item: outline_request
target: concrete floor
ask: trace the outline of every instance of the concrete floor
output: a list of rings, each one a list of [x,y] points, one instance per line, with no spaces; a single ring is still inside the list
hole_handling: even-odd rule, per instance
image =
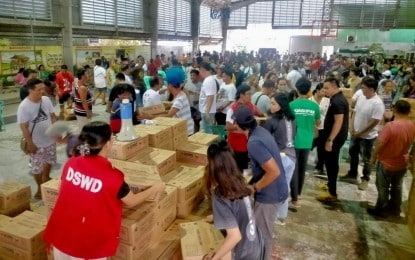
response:
[[[415,259],[415,241],[409,232],[404,216],[397,219],[376,219],[366,213],[367,204],[375,204],[377,194],[373,178],[367,191],[359,191],[356,185],[338,181],[338,190],[340,202],[330,206],[317,202],[314,197],[320,192],[317,188],[317,184],[324,181],[324,177],[308,174],[306,178],[304,192],[299,201],[301,205],[296,212],[290,211],[286,226],[276,226],[276,245],[273,251],[273,259],[386,259]],[[5,131],[0,132],[0,181],[7,180],[12,180],[30,184],[34,194],[35,186],[33,178],[29,175],[28,158],[19,150],[20,129],[16,123],[6,124]],[[56,177],[60,176],[60,169],[66,158],[64,151],[64,146],[60,145],[58,149],[58,164],[54,166],[51,176]],[[104,106],[99,104],[94,107],[94,120],[107,120],[108,116],[104,111]],[[413,177],[408,173],[404,183],[404,208],[406,208],[409,189]],[[348,168],[348,164],[343,164],[341,168],[341,174],[345,174]],[[17,105],[9,105],[7,109],[11,111],[17,109]],[[69,122],[76,130],[76,121]],[[312,155],[309,162],[313,161]]]

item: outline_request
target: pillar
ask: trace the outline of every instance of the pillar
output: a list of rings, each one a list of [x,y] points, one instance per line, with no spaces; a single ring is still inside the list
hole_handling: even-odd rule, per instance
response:
[[[196,1],[191,1],[191,27],[192,47],[192,55],[193,55],[198,52],[199,48],[199,37],[200,17],[200,10],[201,0],[194,0]]]
[[[150,54],[151,58],[154,58],[158,53],[157,49],[158,41],[158,26],[157,22],[158,12],[158,0],[144,0],[143,3],[143,13],[144,31],[149,32],[150,36],[151,43],[150,44]]]
[[[73,56],[73,43],[72,35],[73,37],[72,30],[72,0],[60,0],[60,9],[61,21],[63,25],[62,32],[62,46],[63,62],[67,65],[69,70],[73,70],[74,63]]]

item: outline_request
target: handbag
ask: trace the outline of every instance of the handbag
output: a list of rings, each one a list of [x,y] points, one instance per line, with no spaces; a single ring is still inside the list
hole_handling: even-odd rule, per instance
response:
[[[22,137],[20,141],[20,147],[22,151],[26,154],[28,154],[29,153],[28,148],[28,143],[25,137]],[[41,100],[39,108],[38,113],[35,119],[39,118],[41,109],[42,101],[43,100]],[[31,136],[33,132],[36,124],[37,122],[37,120],[36,119],[33,125],[32,129],[30,133]]]

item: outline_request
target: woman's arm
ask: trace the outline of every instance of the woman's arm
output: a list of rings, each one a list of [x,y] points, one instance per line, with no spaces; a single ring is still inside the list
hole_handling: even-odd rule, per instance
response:
[[[207,260],[210,259],[212,260],[231,259],[231,254],[232,250],[239,242],[242,238],[239,228],[232,228],[230,229],[226,229],[226,233],[227,233],[226,237],[223,243],[219,249],[215,252],[213,256],[208,256],[203,258],[203,260]]]

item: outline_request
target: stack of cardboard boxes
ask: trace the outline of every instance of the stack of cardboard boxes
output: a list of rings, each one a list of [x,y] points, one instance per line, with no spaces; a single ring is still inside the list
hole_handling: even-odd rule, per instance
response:
[[[40,260],[46,259],[46,245],[42,238],[44,230],[46,226],[46,217],[37,213],[30,211],[26,211],[13,218],[9,218],[0,214],[0,259],[33,260]]]

